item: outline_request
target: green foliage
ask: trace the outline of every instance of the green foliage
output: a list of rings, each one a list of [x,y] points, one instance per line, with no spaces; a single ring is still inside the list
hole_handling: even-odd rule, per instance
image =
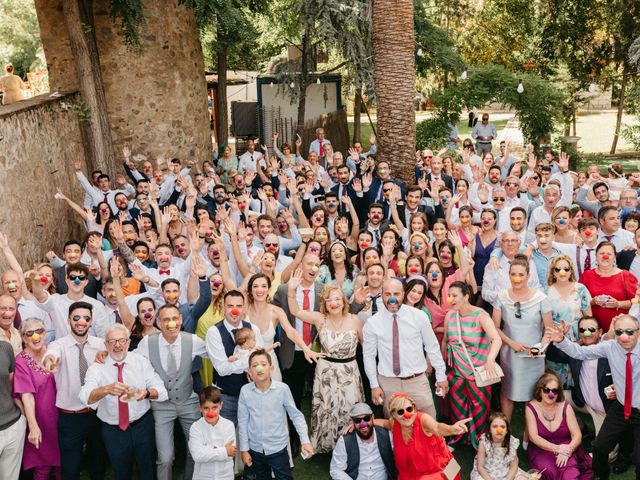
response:
[[[111,0],[110,10],[110,14],[114,21],[120,19],[120,26],[123,32],[126,44],[133,48],[142,48],[142,43],[140,34],[146,23],[141,0]]]
[[[439,117],[434,117],[422,121],[416,124],[416,148],[420,150],[427,148],[434,150],[438,150],[446,146],[449,136],[449,129],[447,121]]]
[[[525,138],[532,143],[537,144],[543,139],[548,139],[554,129],[555,123],[559,120],[562,100],[562,95],[550,82],[534,75],[527,74],[515,75],[503,67],[492,65],[488,66],[469,69],[467,80],[433,93],[432,97],[438,110],[438,117],[447,122],[454,118],[459,118],[463,109],[482,106],[488,103],[497,102],[513,107],[520,122],[520,126]],[[521,94],[517,93],[517,85],[521,78],[525,91]]]
[[[11,62],[14,66],[16,74],[24,78],[33,63],[37,61],[37,53],[41,45],[39,30],[35,7],[33,0],[0,0],[0,47],[0,66]]]
[[[640,125],[628,125],[624,126],[621,133],[623,138],[628,142],[633,145],[634,150],[640,151]]]

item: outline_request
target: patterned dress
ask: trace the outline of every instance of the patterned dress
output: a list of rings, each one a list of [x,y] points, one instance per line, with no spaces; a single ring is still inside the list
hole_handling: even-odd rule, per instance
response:
[[[518,456],[517,451],[520,443],[519,439],[513,436],[510,437],[509,450],[507,455],[506,448],[494,445],[485,433],[480,436],[480,442],[483,446],[485,450],[485,462],[484,467],[487,471],[493,480],[509,480],[509,471],[511,462]],[[478,471],[476,456],[470,478],[472,480],[483,480]],[[517,474],[526,476],[526,472],[519,468]]]
[[[452,312],[445,326],[445,341],[447,358],[449,390],[450,418],[452,423],[471,417],[472,421],[468,425],[469,429],[468,433],[451,437],[449,441],[450,445],[462,444],[470,442],[477,449],[479,436],[485,429],[490,409],[491,386],[483,387],[478,387],[474,379],[473,368],[482,366],[486,363],[490,349],[491,343],[489,338],[482,328],[479,321],[480,315],[484,313],[483,309],[478,309],[467,315],[461,316],[456,312]],[[466,348],[473,365],[470,365],[461,342],[465,344]],[[458,328],[458,321],[460,325],[460,335]]]
[[[333,331],[322,327],[319,333],[319,339],[322,346],[322,352],[332,359],[350,360],[343,363],[334,362],[324,358],[319,360],[316,366],[313,388],[311,427],[312,434],[311,442],[316,453],[327,453],[332,452],[344,426],[351,422],[348,413],[353,404],[364,401],[362,381],[355,357],[358,343],[358,335],[356,330],[340,331]]]

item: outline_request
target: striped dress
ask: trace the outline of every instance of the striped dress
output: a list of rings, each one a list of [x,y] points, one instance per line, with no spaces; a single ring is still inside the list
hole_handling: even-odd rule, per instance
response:
[[[473,372],[473,368],[483,366],[486,362],[490,349],[491,343],[489,338],[482,328],[479,319],[484,310],[478,309],[468,315],[460,317],[458,312],[452,311],[445,325],[445,343],[447,351],[450,415],[452,423],[471,417],[472,421],[468,424],[469,432],[465,434],[452,437],[448,443],[451,445],[470,443],[477,449],[480,435],[484,432],[490,409],[491,386],[479,387],[475,384]],[[469,361],[460,341],[465,342],[466,348],[474,366],[469,365]],[[458,319],[460,323],[460,335],[458,329]]]

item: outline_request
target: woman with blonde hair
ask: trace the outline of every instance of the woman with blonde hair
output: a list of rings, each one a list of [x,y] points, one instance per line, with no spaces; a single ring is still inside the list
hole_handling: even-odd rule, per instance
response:
[[[554,228],[554,241],[559,243],[568,244],[576,244],[577,230],[573,228],[571,220],[571,210],[566,206],[559,206],[552,211],[551,218],[551,222]]]
[[[364,401],[363,384],[356,360],[356,350],[359,342],[362,342],[362,323],[358,317],[349,313],[349,304],[341,288],[335,285],[328,285],[323,289],[320,300],[320,312],[301,310],[296,299],[296,291],[302,279],[302,270],[297,270],[288,282],[288,303],[291,315],[315,326],[317,330],[317,335],[324,357],[319,360],[316,366],[313,385],[311,427],[311,440],[315,453],[328,453],[332,451],[343,428],[350,423],[349,410],[356,403]],[[357,291],[356,296],[362,293]]]
[[[24,100],[23,91],[26,87],[24,83],[20,77],[14,74],[14,66],[10,63],[5,66],[6,74],[0,78],[0,92],[3,92],[3,96],[2,105],[8,105],[19,101]]]

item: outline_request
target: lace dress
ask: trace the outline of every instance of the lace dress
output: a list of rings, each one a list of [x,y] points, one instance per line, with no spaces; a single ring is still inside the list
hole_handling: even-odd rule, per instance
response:
[[[313,448],[316,453],[328,453],[333,451],[335,444],[345,425],[350,421],[348,413],[353,404],[364,401],[362,381],[355,356],[358,343],[358,335],[356,330],[340,331],[334,331],[324,328],[319,331],[319,339],[322,346],[322,351],[327,354],[329,359],[338,360],[348,360],[343,362],[330,361],[324,358],[319,361],[315,369],[313,389],[311,427]]]
[[[509,476],[510,463],[518,456],[517,452],[520,442],[518,438],[511,436],[509,446],[509,453],[506,452],[506,448],[494,445],[485,433],[480,438],[480,444],[484,445],[485,453],[485,462],[484,467],[487,471],[493,480],[508,480]],[[470,478],[472,480],[483,480],[478,471],[476,456]],[[519,469],[517,474],[527,475],[522,469]]]

